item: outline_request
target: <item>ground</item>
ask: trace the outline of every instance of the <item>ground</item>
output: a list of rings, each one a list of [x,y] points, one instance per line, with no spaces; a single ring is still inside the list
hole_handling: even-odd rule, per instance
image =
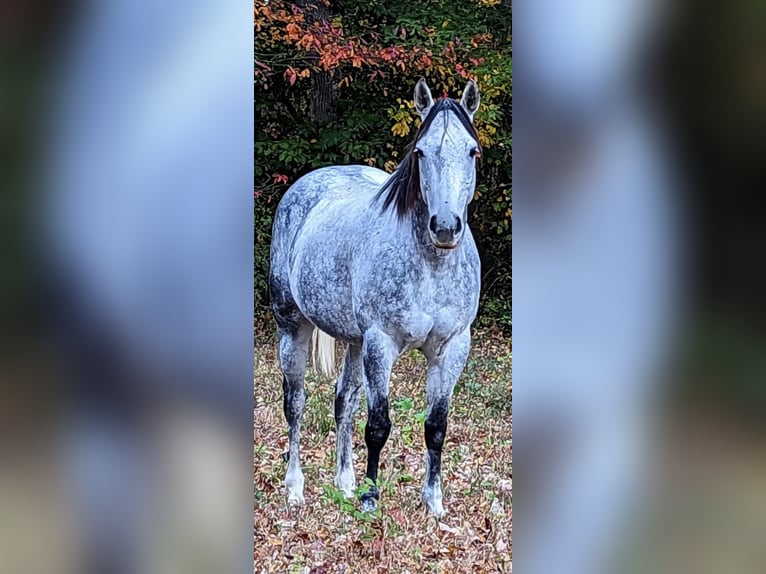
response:
[[[301,442],[306,506],[288,509],[283,484],[286,464],[281,455],[287,450],[287,432],[282,410],[281,376],[276,357],[276,342],[273,337],[260,337],[255,349],[254,428],[254,573],[326,574],[335,573],[468,573],[512,572],[512,484],[511,341],[499,331],[477,330],[468,364],[456,387],[451,406],[443,459],[443,485],[446,514],[440,521],[427,515],[419,497],[424,471],[425,359],[415,351],[401,357],[394,368],[391,387],[392,432],[380,459],[381,507],[374,515],[361,513],[357,500],[344,500],[334,486],[334,383],[309,370],[306,383],[308,397]],[[366,416],[363,396],[354,435],[354,462],[357,484],[362,482],[366,457],[363,432]]]

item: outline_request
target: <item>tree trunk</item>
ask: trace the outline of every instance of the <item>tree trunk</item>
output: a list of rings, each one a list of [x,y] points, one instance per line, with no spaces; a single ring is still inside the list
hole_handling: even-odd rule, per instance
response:
[[[312,86],[309,115],[316,122],[322,124],[326,123],[334,117],[334,105],[336,98],[336,86],[333,72],[323,71],[312,75]]]
[[[335,102],[337,98],[337,80],[335,71],[321,71],[312,73],[311,80],[312,82],[310,96],[309,117],[317,123],[323,124],[333,119]],[[329,17],[328,8],[322,0],[297,0],[296,5],[304,10],[305,19],[308,24],[327,22]]]

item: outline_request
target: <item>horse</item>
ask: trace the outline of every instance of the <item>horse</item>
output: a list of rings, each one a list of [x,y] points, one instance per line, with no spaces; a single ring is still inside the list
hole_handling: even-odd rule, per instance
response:
[[[368,454],[366,470],[368,490],[360,493],[361,508],[368,513],[377,509],[380,496],[377,482],[379,458],[392,428],[389,416],[389,379],[397,356],[417,348],[427,357],[427,416],[424,424],[426,468],[421,497],[431,515],[445,515],[442,498],[441,461],[451,395],[469,354],[471,343],[470,327],[477,314],[480,288],[480,258],[467,221],[467,208],[474,195],[481,147],[473,121],[481,98],[475,81],[468,82],[459,101],[445,97],[435,101],[422,77],[414,88],[414,104],[422,122],[393,174],[368,166],[331,166],[317,169],[299,178],[287,191],[276,208],[271,246],[269,286],[271,306],[277,325],[279,360],[283,376],[283,412],[288,425],[289,449],[285,483],[288,505],[304,504],[304,479],[300,462],[300,427],[306,399],[304,381],[310,347],[314,341],[314,361],[326,372],[334,363],[335,339],[346,345],[342,369],[335,386],[336,458],[335,486],[348,498],[354,498],[356,485],[352,462],[352,426],[362,384],[367,398],[368,417],[364,433]]]

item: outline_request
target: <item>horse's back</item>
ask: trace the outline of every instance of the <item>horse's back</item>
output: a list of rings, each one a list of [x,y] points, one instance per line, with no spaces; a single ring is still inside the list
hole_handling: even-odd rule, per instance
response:
[[[332,199],[341,200],[345,198],[371,199],[374,193],[385,181],[388,176],[387,172],[367,166],[351,165],[349,166],[333,166],[317,169],[299,178],[287,191],[278,205],[275,216],[272,243],[272,251],[288,247],[313,208],[324,199]]]
[[[330,166],[317,169],[306,174],[297,180],[287,191],[280,202],[278,211],[293,209],[294,204],[306,204],[309,208],[322,199],[331,196],[345,197],[351,195],[368,194],[381,186],[389,176],[385,171],[368,166],[356,165],[347,165],[343,166]]]

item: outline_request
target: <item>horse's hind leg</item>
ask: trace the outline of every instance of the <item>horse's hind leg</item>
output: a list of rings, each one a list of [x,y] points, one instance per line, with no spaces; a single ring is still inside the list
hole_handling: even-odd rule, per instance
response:
[[[300,462],[300,428],[306,400],[304,381],[310,343],[313,326],[307,321],[303,321],[296,326],[280,327],[278,331],[279,339],[279,353],[280,363],[283,374],[283,402],[284,414],[289,427],[289,459],[285,482],[288,504],[304,504],[303,492],[304,480]]]
[[[358,406],[359,396],[364,376],[361,349],[359,345],[349,344],[346,350],[343,369],[336,383],[335,413],[336,431],[336,467],[335,486],[344,493],[345,498],[352,498],[356,487],[352,459],[353,416]]]

